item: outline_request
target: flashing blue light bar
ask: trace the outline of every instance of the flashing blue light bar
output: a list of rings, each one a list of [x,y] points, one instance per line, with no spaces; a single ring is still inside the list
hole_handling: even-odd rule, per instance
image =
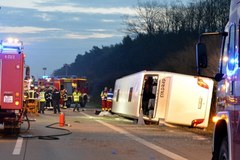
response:
[[[5,40],[2,40],[0,43],[0,51],[1,53],[5,53],[18,54],[23,53],[23,42],[18,40],[18,39],[9,38]]]

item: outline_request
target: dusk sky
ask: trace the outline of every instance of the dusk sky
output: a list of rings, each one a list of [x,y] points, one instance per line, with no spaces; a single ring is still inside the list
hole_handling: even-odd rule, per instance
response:
[[[65,63],[69,64],[73,63],[78,54],[83,54],[87,51],[91,50],[93,46],[108,46],[112,44],[120,43],[125,34],[121,31],[125,27],[123,24],[123,15],[134,15],[135,11],[133,7],[137,5],[139,0],[4,0],[0,2],[1,9],[0,12],[0,39],[4,39],[8,37],[13,37],[22,40],[24,44],[24,51],[26,55],[26,64],[30,66],[31,70],[31,74],[38,78],[44,74],[43,67],[47,68],[45,74],[50,75],[53,71],[62,67]],[[143,0],[139,2],[144,2]]]

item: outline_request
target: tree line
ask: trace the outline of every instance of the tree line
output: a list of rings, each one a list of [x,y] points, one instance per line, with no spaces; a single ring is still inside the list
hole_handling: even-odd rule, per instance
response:
[[[125,29],[126,33],[131,35],[134,34],[138,35],[141,34],[157,34],[160,32],[168,33],[191,32],[199,33],[213,31],[222,31],[227,21],[229,13],[230,0],[196,0],[187,4],[181,3],[183,2],[179,0],[169,2],[161,2],[155,1],[139,2],[138,6],[134,8],[138,14],[135,16],[130,16],[126,15],[124,18],[124,22],[128,28]]]
[[[157,1],[148,1],[139,3],[135,9],[138,15],[132,16],[124,16],[123,21],[125,25],[124,31],[126,35],[119,44],[108,46],[93,46],[91,50],[87,51],[83,54],[78,54],[74,62],[54,71],[53,76],[58,76],[65,75],[66,69],[68,70],[68,75],[87,76],[89,83],[89,90],[93,101],[97,102],[101,101],[99,95],[102,89],[106,86],[114,88],[115,80],[123,76],[144,70],[168,71],[192,75],[196,75],[195,52],[195,47],[199,34],[203,32],[222,31],[228,19],[230,0],[197,0],[191,3],[185,4],[178,0],[176,3],[164,4]],[[208,40],[209,44],[211,47],[211,51],[219,50],[219,44],[217,40]]]

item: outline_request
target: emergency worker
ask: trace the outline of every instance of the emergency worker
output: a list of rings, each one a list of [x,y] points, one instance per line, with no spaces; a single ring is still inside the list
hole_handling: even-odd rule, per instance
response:
[[[73,110],[74,112],[77,108],[78,113],[80,110],[80,102],[81,92],[76,89],[75,90],[72,95],[73,97],[74,108]]]
[[[66,89],[63,89],[63,96],[62,94],[63,100],[63,108],[66,109],[67,107],[67,102],[68,98],[67,91]]]
[[[60,109],[60,91],[56,88],[55,88],[52,95],[53,104],[54,114],[58,113],[56,112],[60,113],[61,112]]]
[[[44,87],[42,87],[40,92],[39,95],[40,108],[39,113],[40,113],[44,114],[45,102],[46,102],[45,97],[45,92]]]
[[[53,106],[52,101],[52,90],[50,86],[45,93],[46,107],[52,107]]]
[[[64,88],[61,87],[60,94],[60,108],[63,108],[64,104],[64,98],[63,98],[65,90],[64,92]]]
[[[112,107],[113,93],[112,88],[110,88],[107,94],[107,111],[111,111]]]
[[[80,104],[83,111],[84,111],[84,109],[88,100],[88,96],[87,93],[82,93],[80,99]]]
[[[40,94],[41,88],[37,86],[34,87],[35,93],[35,98],[38,99]]]
[[[102,92],[101,92],[100,96],[102,100],[102,111],[108,110],[107,109],[107,99],[108,89],[106,86]]]
[[[31,85],[30,88],[29,92],[28,90],[27,98],[30,100],[35,100],[37,97],[37,93],[34,89],[34,85]]]
[[[31,86],[30,84],[30,90],[27,91],[27,96],[26,103],[28,111],[33,113],[37,113],[39,111],[39,107],[37,99],[38,97],[37,93],[34,88],[34,87],[33,83]]]

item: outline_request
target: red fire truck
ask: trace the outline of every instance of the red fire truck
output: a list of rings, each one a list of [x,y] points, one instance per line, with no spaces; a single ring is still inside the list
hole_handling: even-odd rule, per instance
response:
[[[88,85],[87,78],[73,77],[64,78],[66,77],[62,78],[54,78],[53,83],[54,87],[55,87],[60,90],[61,90],[65,89],[67,92],[67,103],[66,101],[67,107],[71,107],[70,106],[72,102],[72,94],[74,91],[74,89],[76,89],[81,92],[82,96],[88,96]],[[85,103],[86,105],[86,102]]]
[[[197,58],[198,72],[201,74],[205,72],[205,69],[209,70],[211,65],[209,61],[216,57],[215,53],[211,52],[207,52],[206,44],[202,43],[203,36],[214,35],[222,35],[222,42],[221,51],[218,59],[214,62],[220,66],[216,66],[220,69],[215,74],[215,79],[218,83],[216,100],[216,109],[217,111],[215,119],[215,125],[213,135],[213,143],[212,147],[213,151],[213,155],[212,160],[240,160],[240,32],[239,34],[240,26],[240,0],[231,0],[229,20],[225,28],[225,31],[221,33],[205,33],[200,36],[199,42],[197,45]]]
[[[4,125],[4,131],[19,132],[20,128],[23,118],[23,99],[24,95],[23,91],[24,71],[24,60],[25,56],[23,52],[23,45],[21,41],[14,39],[9,39],[0,42],[0,73],[1,71],[0,78],[0,123]]]
[[[72,94],[75,88],[79,90],[82,94],[82,96],[87,96],[88,98],[88,83],[87,78],[83,77],[70,76],[66,77],[45,77],[38,80],[38,84],[41,88],[41,86],[48,87],[54,87],[61,91],[61,90],[65,89],[67,92],[67,107],[71,107],[70,106],[72,102]]]

